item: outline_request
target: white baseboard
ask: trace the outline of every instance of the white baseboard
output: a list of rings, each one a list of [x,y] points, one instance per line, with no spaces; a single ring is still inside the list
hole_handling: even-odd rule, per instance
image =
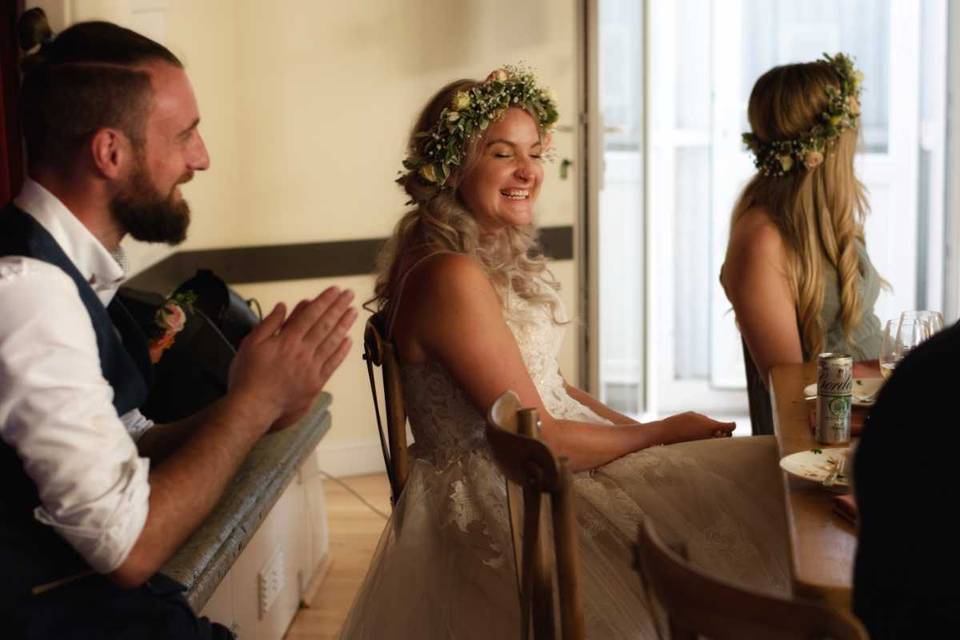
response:
[[[315,459],[318,469],[337,477],[344,477],[377,473],[385,473],[384,461],[379,440],[373,440],[347,444],[340,444],[325,446],[321,443],[315,453]]]

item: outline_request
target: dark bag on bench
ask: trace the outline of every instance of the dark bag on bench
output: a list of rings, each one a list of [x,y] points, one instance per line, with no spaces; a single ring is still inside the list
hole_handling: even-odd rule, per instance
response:
[[[164,351],[154,366],[154,381],[147,400],[140,410],[146,417],[161,423],[174,421],[196,413],[226,393],[230,364],[242,340],[260,320],[259,315],[246,301],[209,270],[199,270],[196,275],[179,286],[170,298],[192,291],[194,300],[185,310],[187,318],[182,330],[175,335],[172,345]],[[155,339],[161,331],[155,320],[158,310],[169,300],[160,294],[123,288],[117,293],[149,337]]]

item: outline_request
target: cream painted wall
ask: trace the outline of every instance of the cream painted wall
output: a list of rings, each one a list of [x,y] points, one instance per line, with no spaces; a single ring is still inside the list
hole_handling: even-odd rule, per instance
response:
[[[183,248],[192,249],[385,237],[403,210],[404,196],[393,181],[401,164],[409,129],[422,105],[440,86],[460,77],[481,77],[496,67],[523,61],[536,70],[542,82],[557,92],[561,109],[560,131],[554,135],[557,159],[576,158],[575,122],[577,53],[576,3],[545,0],[355,0],[351,2],[316,0],[44,0],[38,2],[66,21],[101,17],[146,31],[161,40],[184,61],[201,108],[201,130],[211,156],[211,168],[183,188],[194,212],[190,235]],[[334,427],[321,444],[336,472],[363,471],[369,459],[379,460],[375,426],[361,353],[362,318],[353,332],[354,350],[327,387],[334,395]],[[577,216],[575,179],[560,181],[558,162],[548,166],[538,214],[541,225],[573,225]],[[258,297],[266,310],[276,301],[292,302],[318,293],[329,280],[305,280],[237,287],[244,295]],[[569,262],[555,265],[568,309],[576,316],[576,268]],[[135,246],[129,247],[135,270],[164,256],[164,248]],[[574,333],[570,327],[560,366],[573,380],[577,372]],[[336,285],[353,288],[361,301],[370,296],[372,277],[336,278]]]
[[[211,169],[185,188],[195,215],[186,248],[207,248],[386,236],[402,210],[405,197],[394,183],[410,127],[422,104],[443,84],[459,77],[480,77],[497,66],[524,61],[536,70],[543,83],[556,89],[561,106],[576,104],[576,4],[534,0],[398,0],[388,3],[377,0],[334,1],[190,0],[46,0],[39,4],[67,4],[66,16],[86,19],[100,17],[150,29],[184,61],[196,92],[202,115],[201,130],[211,155]],[[559,164],[548,167],[549,178],[541,197],[540,224],[572,224],[576,217],[575,180],[559,181]],[[554,135],[558,158],[574,158],[576,142],[572,129],[577,113],[561,109],[561,131]]]

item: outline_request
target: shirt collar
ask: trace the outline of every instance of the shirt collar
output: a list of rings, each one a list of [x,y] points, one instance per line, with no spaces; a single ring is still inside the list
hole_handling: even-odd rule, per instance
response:
[[[109,304],[125,276],[125,259],[122,249],[112,255],[81,221],[53,194],[34,180],[26,178],[19,196],[13,201],[16,206],[33,217],[49,233],[91,286],[105,305]]]

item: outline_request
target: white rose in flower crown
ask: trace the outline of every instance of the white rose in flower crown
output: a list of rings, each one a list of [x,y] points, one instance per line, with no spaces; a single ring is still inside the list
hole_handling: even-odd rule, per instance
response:
[[[184,311],[181,306],[174,302],[167,302],[160,311],[162,315],[161,324],[169,331],[176,333],[182,330],[186,321],[186,316]]]
[[[455,122],[460,119],[460,114],[456,111],[448,111],[446,115],[446,119],[450,122]]]
[[[505,82],[508,78],[508,74],[506,70],[502,69],[496,69],[488,75],[486,81],[490,81],[497,80],[495,81]]]
[[[557,94],[553,89],[548,87],[544,89],[541,93],[541,97],[546,100],[554,104],[557,104]]]
[[[435,168],[433,164],[426,164],[419,169],[420,176],[426,180],[431,183],[437,183],[437,177]]]
[[[778,160],[783,171],[788,173],[792,168],[794,163],[793,158],[789,155],[784,155],[778,156]]]
[[[472,102],[468,93],[460,90],[455,96],[452,103],[452,107],[454,111],[461,111],[469,107]]]
[[[820,151],[813,150],[805,153],[804,158],[804,165],[809,169],[813,169],[820,165],[823,161],[823,155]]]

